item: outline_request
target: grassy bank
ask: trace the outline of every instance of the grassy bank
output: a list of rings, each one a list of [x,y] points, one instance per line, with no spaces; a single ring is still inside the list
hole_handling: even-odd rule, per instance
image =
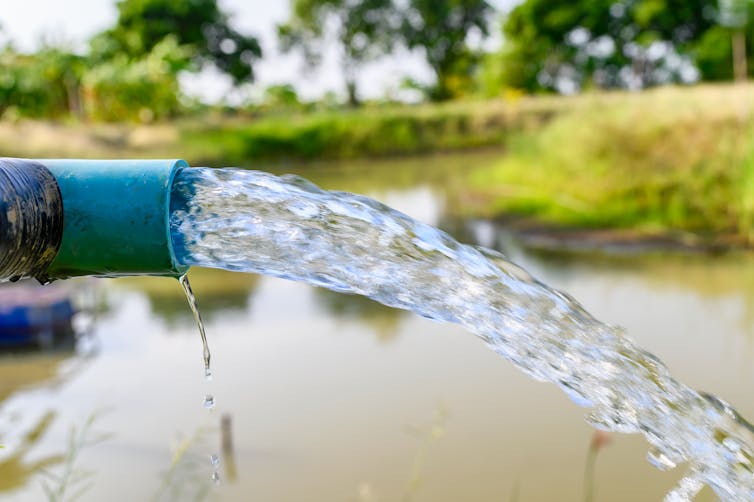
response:
[[[210,128],[205,125],[193,124],[183,129],[183,140],[190,148],[191,156],[200,158],[208,152],[218,151],[227,159],[241,163],[263,158],[275,161],[371,158],[413,155],[502,145],[512,131],[539,127],[568,103],[551,98],[513,100],[474,101],[408,106],[369,107],[355,110],[346,110],[287,116],[270,116],[257,121],[221,122]]]
[[[354,110],[323,111],[306,114],[269,115],[256,118],[211,116],[153,125],[67,124],[27,121],[11,123],[0,121],[0,150],[6,155],[38,157],[60,156],[77,157],[184,157],[193,164],[253,166],[261,163],[385,157],[412,155],[434,152],[468,149],[502,144],[511,131],[538,127],[568,103],[554,98],[526,99],[513,102],[502,100],[478,102],[459,102],[435,105],[368,107]]]
[[[576,98],[578,105],[565,108],[540,128],[516,132],[508,137],[506,155],[493,167],[475,171],[470,178],[470,186],[475,193],[464,210],[471,214],[492,216],[506,214],[529,216],[538,222],[562,227],[630,229],[646,234],[685,232],[705,239],[754,243],[754,86],[704,86],[694,88],[665,88],[637,94],[622,93],[590,95]]]

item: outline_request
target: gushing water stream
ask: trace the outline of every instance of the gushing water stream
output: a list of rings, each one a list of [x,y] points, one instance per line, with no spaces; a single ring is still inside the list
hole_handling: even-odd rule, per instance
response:
[[[277,177],[266,173],[228,169],[185,168],[176,178],[171,205],[171,224],[175,253],[184,264],[266,274],[309,283],[340,292],[363,295],[390,306],[410,310],[430,319],[459,323],[482,338],[490,347],[535,379],[556,383],[575,403],[591,409],[586,419],[597,428],[626,433],[642,432],[651,445],[649,460],[660,469],[668,469],[687,461],[689,471],[677,487],[666,496],[667,501],[689,500],[707,483],[722,500],[754,501],[754,430],[731,406],[712,396],[699,393],[672,378],[660,360],[636,346],[620,329],[595,320],[579,304],[564,293],[550,289],[495,251],[460,244],[444,233],[366,197],[340,192],[327,192],[298,177]]]

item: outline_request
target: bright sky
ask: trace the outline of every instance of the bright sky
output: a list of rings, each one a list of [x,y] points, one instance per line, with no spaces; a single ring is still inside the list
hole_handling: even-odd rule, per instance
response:
[[[115,0],[0,0],[0,38],[10,38],[21,50],[34,50],[43,39],[54,41],[66,40],[81,46],[90,36],[112,24],[116,17]],[[301,95],[307,98],[319,97],[329,89],[341,93],[343,86],[335,50],[325,57],[323,67],[315,73],[302,78],[302,61],[298,56],[278,54],[274,27],[288,18],[289,2],[285,0],[220,0],[221,6],[231,14],[232,24],[241,31],[250,33],[260,38],[265,57],[255,68],[257,75],[256,91],[275,83],[294,83]],[[360,74],[359,83],[362,96],[373,97],[384,95],[387,90],[394,89],[404,77],[409,76],[421,82],[430,82],[431,74],[420,55],[405,52],[366,66]],[[181,81],[187,92],[200,95],[211,102],[228,95],[230,82],[212,71],[203,74],[188,76]],[[518,2],[514,0],[490,0],[499,8],[508,8]]]

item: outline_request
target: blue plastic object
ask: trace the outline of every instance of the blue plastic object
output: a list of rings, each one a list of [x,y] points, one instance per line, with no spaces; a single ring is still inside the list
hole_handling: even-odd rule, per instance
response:
[[[50,345],[57,336],[72,331],[71,321],[75,311],[72,301],[66,294],[48,293],[24,294],[25,290],[15,290],[14,300],[0,302],[0,348],[9,348],[36,345],[41,346]],[[8,300],[10,290],[6,290],[3,299]]]

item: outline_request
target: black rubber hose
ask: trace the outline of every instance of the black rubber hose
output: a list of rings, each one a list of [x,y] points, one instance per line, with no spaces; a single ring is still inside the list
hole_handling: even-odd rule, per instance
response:
[[[38,162],[20,159],[0,158],[0,281],[14,281],[24,277],[34,277],[43,283],[50,282],[45,272],[54,259],[60,246],[63,230],[63,206],[60,191],[56,180],[46,167]]]

